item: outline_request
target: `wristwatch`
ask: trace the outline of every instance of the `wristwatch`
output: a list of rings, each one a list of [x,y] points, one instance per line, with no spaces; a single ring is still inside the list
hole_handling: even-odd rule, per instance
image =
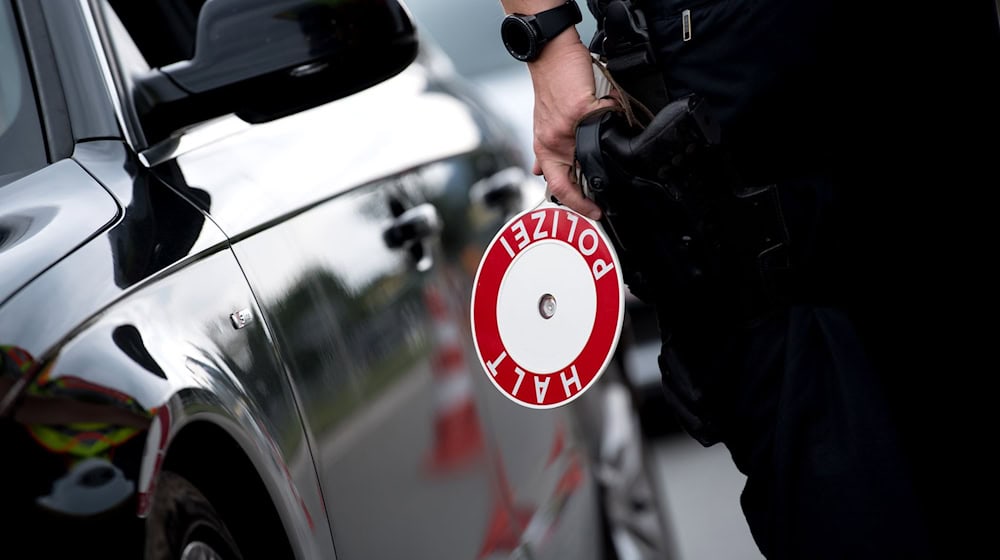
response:
[[[575,0],[569,0],[561,5],[532,15],[516,14],[508,14],[501,23],[501,38],[508,52],[516,59],[527,62],[537,59],[544,45],[553,38],[569,27],[582,21],[582,14]]]

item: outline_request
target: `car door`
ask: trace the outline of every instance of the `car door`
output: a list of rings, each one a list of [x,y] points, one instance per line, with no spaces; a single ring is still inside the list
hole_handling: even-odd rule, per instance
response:
[[[254,126],[226,117],[186,136],[181,144],[147,152],[154,173],[208,213],[227,235],[257,298],[294,386],[340,554],[346,557],[383,557],[416,552],[418,556],[468,557],[479,552],[492,519],[501,505],[485,429],[478,412],[483,380],[470,376],[469,358],[459,340],[465,318],[456,304],[455,277],[441,256],[442,244],[461,244],[460,236],[434,226],[455,207],[468,201],[467,187],[480,175],[501,166],[478,151],[484,130],[461,101],[434,88],[418,64],[398,77],[355,96],[304,113]]]
[[[272,123],[247,129],[176,159],[185,184],[205,190],[222,211],[211,214],[227,234],[261,305],[292,379],[311,444],[340,558],[473,557],[480,552],[497,496],[487,442],[479,412],[482,384],[474,382],[458,338],[461,326],[441,248],[441,211],[427,200],[428,192],[445,188],[450,178],[474,169],[460,154],[475,149],[479,132],[460,102],[429,90],[417,65],[396,78],[356,96]]]

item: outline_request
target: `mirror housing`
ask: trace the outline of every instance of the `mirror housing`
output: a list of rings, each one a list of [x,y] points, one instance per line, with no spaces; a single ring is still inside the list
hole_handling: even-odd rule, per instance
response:
[[[418,46],[415,28],[405,7],[396,0],[206,0],[198,17],[193,58],[154,69],[136,80],[135,97],[147,147],[175,135],[191,125],[231,113],[250,123],[266,122],[358,92],[400,72],[416,58]]]

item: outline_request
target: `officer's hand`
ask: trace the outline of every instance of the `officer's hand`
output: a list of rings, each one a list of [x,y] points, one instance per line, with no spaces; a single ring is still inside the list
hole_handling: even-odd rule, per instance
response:
[[[534,145],[535,159],[533,173],[545,177],[551,195],[570,208],[593,219],[600,219],[601,212],[597,205],[585,197],[575,179],[574,167],[575,127],[580,118],[598,108],[616,105],[613,100],[600,100],[595,97],[595,81],[591,54],[580,40],[576,29],[568,29],[546,45],[540,57],[529,65],[535,96],[534,119]]]

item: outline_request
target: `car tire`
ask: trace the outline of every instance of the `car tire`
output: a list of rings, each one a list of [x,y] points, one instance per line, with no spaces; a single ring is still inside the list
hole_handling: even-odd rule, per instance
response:
[[[207,498],[190,482],[178,474],[164,470],[159,477],[150,514],[147,520],[145,555],[146,560],[240,560],[242,557],[236,544],[225,524]]]
[[[623,383],[616,380],[607,385],[602,393],[603,421],[595,468],[604,530],[604,542],[608,558],[615,560],[663,560],[677,557],[677,550],[656,472],[656,466],[650,453],[631,399],[631,393]]]

